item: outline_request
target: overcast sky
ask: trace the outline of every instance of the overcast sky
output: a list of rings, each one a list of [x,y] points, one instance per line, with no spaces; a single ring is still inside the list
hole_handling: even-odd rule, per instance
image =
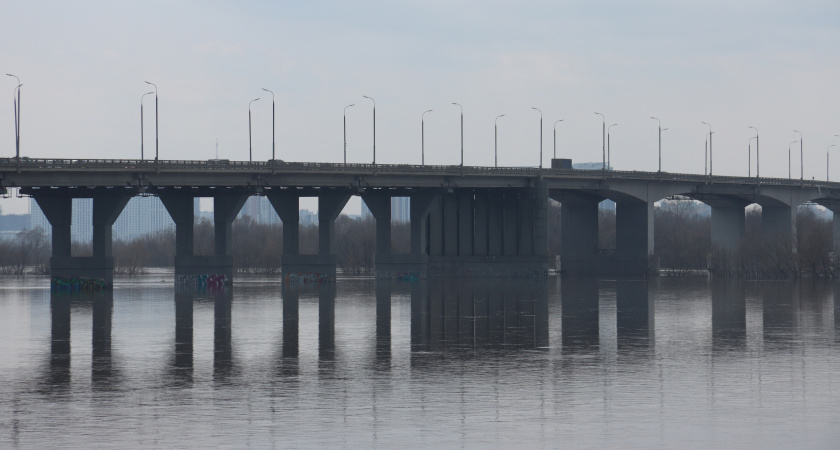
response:
[[[347,162],[372,162],[372,102],[362,95],[375,98],[377,163],[421,163],[421,115],[426,109],[426,164],[459,164],[459,108],[451,102],[463,104],[465,164],[493,165],[494,120],[499,114],[499,165],[532,166],[539,165],[539,113],[531,107],[543,109],[544,165],[551,159],[554,123],[557,119],[557,155],[579,162],[602,161],[601,111],[611,125],[611,162],[616,170],[657,170],[657,124],[650,116],[660,117],[663,128],[662,170],[702,174],[708,121],[714,129],[714,174],[747,175],[750,126],[759,128],[762,176],[788,177],[788,144],[804,134],[804,176],[824,179],[826,146],[838,143],[832,169],[840,176],[840,109],[840,1],[745,1],[523,2],[428,0],[420,2],[216,2],[27,1],[5,3],[0,21],[0,72],[16,74],[22,82],[22,155],[33,157],[88,158],[140,158],[140,99],[153,82],[158,85],[161,159],[213,159],[218,139],[219,158],[248,160],[248,104],[252,98],[254,160],[271,158],[271,96],[261,88],[275,91],[277,158],[292,161],[343,161],[342,113],[347,108]],[[0,156],[14,156],[13,78],[3,76],[0,83]],[[154,96],[145,96],[145,156],[154,158]],[[799,146],[793,145],[793,174],[799,175]],[[20,209],[7,199],[0,204],[6,213]],[[755,146],[751,171],[755,174]]]

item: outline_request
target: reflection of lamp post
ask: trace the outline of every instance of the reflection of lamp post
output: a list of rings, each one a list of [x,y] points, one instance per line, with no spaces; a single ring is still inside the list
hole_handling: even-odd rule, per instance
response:
[[[542,169],[543,159],[543,116],[542,112],[539,108],[533,107],[532,108],[532,109],[537,110],[540,114],[540,157],[539,168]]]
[[[14,77],[17,81],[17,85],[15,91],[16,99],[14,103],[15,117],[16,159],[19,163],[20,155],[20,128],[21,114],[20,108],[21,104],[20,99],[20,93],[22,85],[19,78],[15,75],[6,73],[7,76]]]
[[[375,120],[376,116],[375,111],[375,100],[369,96],[363,95],[364,98],[366,98],[370,99],[373,103],[373,162],[372,162],[374,166],[376,164],[375,159],[376,152],[375,151],[375,140],[376,136],[375,131]]]
[[[607,167],[611,167],[610,164],[611,164],[610,159],[610,129],[613,127],[619,125],[616,123],[610,125],[607,129]]]
[[[756,141],[756,175],[758,179],[760,176],[760,163],[759,142],[759,136],[758,129],[755,127],[751,126],[747,127],[753,129],[757,132],[755,137]]]
[[[434,111],[432,110],[425,110],[421,115],[421,165],[425,165],[424,158],[424,153],[425,155],[424,146],[424,117],[426,113]]]
[[[602,118],[602,171],[606,169],[606,133],[605,116],[599,112],[595,112],[596,115],[600,115]]]
[[[144,159],[144,123],[143,102],[143,98],[147,95],[153,94],[155,92],[148,92],[141,95],[141,161],[145,160]]]
[[[657,120],[658,124],[658,155],[659,161],[658,172],[661,172],[661,136],[662,130],[661,123],[660,119],[656,118],[657,117],[650,116],[651,119]]]
[[[829,179],[829,152],[830,148],[835,147],[835,144],[832,144],[827,147],[826,154],[826,180],[828,183]]]
[[[794,144],[800,142],[798,141],[793,141],[789,143],[788,161],[789,163],[789,179],[791,179],[791,146]]]
[[[351,104],[344,107],[344,118],[343,122],[344,134],[344,161],[345,165],[347,163],[346,154],[347,145],[346,130],[346,109],[355,105],[356,104]]]
[[[712,151],[713,134],[711,125],[705,122],[700,123],[707,125],[709,128],[708,150],[709,150],[708,154],[709,170],[709,177],[711,177],[713,172],[713,149]]]
[[[146,81],[144,83],[154,86],[155,90],[155,113],[156,119],[155,117],[156,139],[156,154],[155,159],[156,165],[159,158],[159,142],[158,135],[159,137],[158,130],[158,90],[156,84]]]
[[[560,119],[554,122],[553,131],[553,135],[554,139],[553,144],[553,159],[556,159],[556,129],[557,123],[564,121],[562,120],[564,119]]]
[[[803,154],[803,143],[802,134],[801,132],[797,130],[792,130],[795,132],[799,134],[800,136],[799,142],[800,146],[800,165],[801,177],[801,181],[804,180],[804,172],[803,161],[804,163]]]
[[[272,97],[272,166],[275,158],[275,100],[273,91],[263,88],[261,89],[265,91],[271,93]]]
[[[494,167],[498,167],[497,148],[497,132],[498,124],[497,126],[498,118],[499,118],[506,116],[503,114],[497,116],[494,122]]]
[[[249,102],[248,114],[249,116],[249,162],[252,161],[252,149],[251,142],[252,144],[251,131],[251,104],[254,102],[259,100],[261,98],[255,98]]]
[[[464,163],[464,158],[463,137],[463,106],[458,103],[454,102],[451,104],[459,106],[460,110],[460,118],[461,130],[460,134],[461,138],[461,162],[460,164],[463,169]]]

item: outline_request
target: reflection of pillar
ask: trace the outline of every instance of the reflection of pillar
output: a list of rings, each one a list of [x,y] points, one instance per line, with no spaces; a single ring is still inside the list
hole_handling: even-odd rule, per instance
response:
[[[564,351],[579,351],[597,347],[599,343],[599,320],[598,289],[597,280],[593,278],[582,278],[564,277],[561,281],[561,321],[562,345]]]
[[[174,365],[176,369],[181,369],[191,374],[193,369],[193,293],[188,291],[176,290],[175,295],[175,352]]]
[[[546,348],[550,345],[549,334],[549,317],[548,294],[548,279],[540,279],[536,280],[534,313],[535,317],[534,321],[535,333],[535,346],[538,348]]]
[[[446,290],[442,282],[437,280],[430,280],[428,289],[429,309],[429,350],[440,350],[443,346],[445,335],[445,320],[446,314],[445,312],[444,297]]]
[[[384,279],[377,279],[375,282],[376,306],[376,356],[377,364],[390,366],[391,350],[391,287],[390,280]]]
[[[429,300],[428,283],[424,280],[410,284],[411,314],[411,347],[412,351],[427,351],[429,348],[429,334],[430,330],[429,311]]]
[[[282,288],[283,314],[283,332],[282,357],[287,358],[291,357],[293,358],[298,356],[299,328],[299,292],[298,287],[287,283],[283,283]]]
[[[491,283],[479,282],[473,284],[473,310],[474,318],[473,322],[475,342],[476,347],[480,348],[484,348],[488,346],[490,342],[489,328],[490,326],[489,299],[491,290],[493,290],[492,281]]]
[[[474,283],[465,282],[461,283],[456,283],[453,287],[455,288],[452,293],[452,302],[457,304],[456,314],[457,318],[457,341],[461,347],[475,347],[474,327],[475,313],[474,309],[475,305],[473,295]]]
[[[71,298],[68,294],[53,292],[50,297],[51,327],[51,337],[50,380],[50,385],[68,385],[70,381],[71,333]]]
[[[733,347],[743,347],[746,343],[746,302],[744,288],[739,282],[731,280],[711,278],[713,345],[724,348]]]
[[[633,280],[621,279],[616,281],[616,309],[617,343],[619,351],[636,347],[643,348],[650,346],[654,343],[654,314],[652,302],[649,293],[647,280],[641,279]]]
[[[788,283],[773,283],[773,285],[763,289],[763,320],[763,339],[766,344],[782,344],[787,345],[795,343],[794,332],[798,325],[797,317],[799,312],[799,298],[797,290],[798,284]]]
[[[113,290],[106,290],[106,291],[95,293],[91,295],[92,306],[92,385],[109,382],[112,377],[111,336],[113,309]]]
[[[334,357],[335,341],[335,307],[336,287],[334,283],[322,283],[318,285],[319,291],[319,358],[323,360],[331,359]]]
[[[232,305],[232,291],[230,287],[225,289],[220,289],[214,293],[214,377],[223,379],[230,374],[233,365],[232,356],[231,327]]]
[[[488,297],[488,338],[492,347],[497,348],[501,347],[504,342],[505,324],[505,293],[500,283],[488,283],[491,287]]]

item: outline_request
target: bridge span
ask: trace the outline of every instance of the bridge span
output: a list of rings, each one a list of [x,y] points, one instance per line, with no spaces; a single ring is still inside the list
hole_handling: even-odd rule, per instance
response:
[[[334,221],[352,195],[360,195],[376,220],[375,264],[377,277],[491,276],[495,277],[542,276],[548,271],[548,199],[561,202],[561,265],[565,273],[631,275],[658,273],[654,244],[654,202],[681,196],[706,203],[712,210],[711,234],[713,247],[736,249],[745,231],[744,207],[757,202],[762,208],[762,231],[794,246],[796,206],[809,202],[820,204],[834,212],[840,211],[840,183],[825,181],[606,170],[582,170],[549,168],[346,164],[267,161],[251,162],[219,160],[199,161],[106,160],[0,158],[0,194],[12,187],[35,199],[52,226],[52,278],[100,279],[110,286],[113,276],[111,227],[130,198],[141,194],[159,196],[176,225],[175,279],[180,282],[233,281],[231,224],[249,196],[266,195],[283,223],[283,252],[281,259],[283,277],[328,280],[335,278]],[[71,255],[70,224],[73,198],[93,198],[93,257],[80,257]],[[193,254],[193,198],[210,197],[214,200],[215,252],[211,257]],[[410,197],[411,249],[407,255],[391,252],[390,197]],[[316,255],[301,254],[299,247],[299,198],[317,197],[319,212],[319,249]],[[598,248],[598,203],[608,198],[616,203],[616,251],[607,253]],[[840,238],[840,221],[834,220],[835,248]]]

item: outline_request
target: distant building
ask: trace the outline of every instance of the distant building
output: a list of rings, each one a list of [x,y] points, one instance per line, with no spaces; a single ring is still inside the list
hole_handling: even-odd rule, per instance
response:
[[[392,222],[410,222],[410,197],[391,197],[391,218]],[[372,213],[364,202],[362,202],[361,216],[362,220],[373,219]]]
[[[272,225],[281,223],[281,220],[268,199],[263,196],[250,196],[237,217],[248,216],[258,224]]]

